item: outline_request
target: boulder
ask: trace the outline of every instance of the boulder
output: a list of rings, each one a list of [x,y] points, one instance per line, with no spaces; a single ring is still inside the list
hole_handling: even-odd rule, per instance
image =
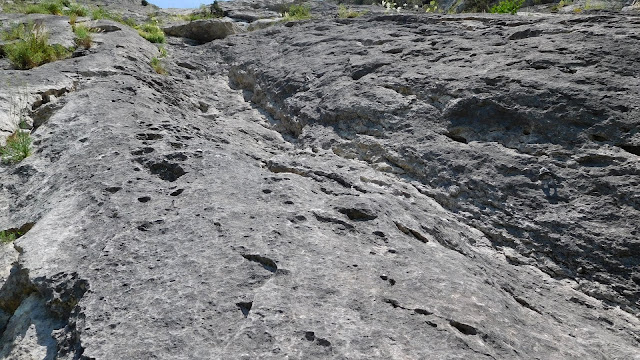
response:
[[[162,29],[166,34],[170,36],[187,38],[198,41],[203,43],[218,39],[221,39],[236,33],[243,32],[242,28],[236,23],[229,19],[203,19],[181,24],[167,26]]]

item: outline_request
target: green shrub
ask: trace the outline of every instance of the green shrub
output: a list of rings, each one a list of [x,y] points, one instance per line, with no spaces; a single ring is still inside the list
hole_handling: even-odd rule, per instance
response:
[[[165,43],[165,34],[160,27],[151,23],[147,23],[136,27],[140,36],[153,43]]]
[[[166,75],[168,73],[167,72],[160,60],[157,58],[155,57],[151,59],[150,64],[152,68],[153,68],[155,72],[162,75]]]
[[[516,14],[518,10],[523,6],[524,0],[502,0],[497,4],[490,8],[490,13],[511,14]]]
[[[5,147],[0,147],[0,160],[6,164],[14,164],[19,162],[30,155],[31,155],[31,138],[29,133],[24,131],[19,130],[7,138]]]
[[[285,11],[282,14],[285,21],[296,21],[303,20],[311,18],[310,7],[306,5],[299,5],[293,4]]]
[[[60,44],[48,45],[48,36],[41,26],[31,26],[30,31],[26,30],[20,40],[8,44],[4,46],[4,52],[6,56],[17,69],[30,69],[46,63],[61,59],[67,58],[71,53]]]

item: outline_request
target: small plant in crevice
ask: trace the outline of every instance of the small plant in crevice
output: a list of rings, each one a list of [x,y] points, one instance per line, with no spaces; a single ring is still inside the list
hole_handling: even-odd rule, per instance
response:
[[[515,15],[522,6],[524,4],[524,0],[503,0],[489,9],[491,13],[506,14],[510,14]]]
[[[78,46],[87,49],[91,47],[93,40],[91,34],[91,29],[85,25],[82,24],[73,26],[73,31],[76,37],[75,41]]]
[[[12,232],[7,231],[3,230],[4,231],[0,231],[0,243],[5,244],[11,243],[17,239],[17,235]]]
[[[31,137],[29,131],[17,130],[16,132],[7,138],[5,146],[0,146],[0,160],[2,163],[11,165],[20,162],[31,154]]]
[[[164,58],[168,56],[168,52],[164,46],[160,45],[158,48],[160,54],[160,58]]]
[[[307,5],[298,4],[294,4],[289,6],[286,10],[282,12],[283,20],[286,21],[298,21],[302,20],[311,19],[311,8]]]
[[[153,68],[155,72],[162,75],[166,75],[168,73],[167,72],[162,63],[157,57],[155,57],[151,59],[150,64],[152,68]]]

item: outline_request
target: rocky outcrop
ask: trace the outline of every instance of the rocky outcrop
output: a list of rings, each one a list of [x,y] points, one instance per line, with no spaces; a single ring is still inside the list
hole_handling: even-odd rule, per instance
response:
[[[158,359],[327,358],[372,359],[486,358],[505,359],[634,359],[640,337],[638,293],[638,116],[637,18],[632,16],[487,16],[370,15],[356,19],[336,19],[334,15],[298,23],[290,22],[200,45],[175,37],[168,38],[167,76],[157,74],[148,63],[160,51],[127,26],[105,21],[91,48],[75,57],[26,71],[2,71],[29,90],[25,114],[33,119],[34,154],[16,165],[0,165],[0,229],[21,235],[15,242],[0,246],[0,357],[15,359]],[[66,91],[38,97],[34,89],[43,84]]]
[[[186,38],[201,42],[209,42],[218,39],[222,39],[230,35],[242,32],[242,28],[230,19],[207,19],[205,20],[199,20],[163,27],[162,29],[167,35],[172,36]]]
[[[408,15],[386,15],[364,20],[299,25],[296,31],[271,30],[268,46],[252,34],[239,38],[231,47],[215,43],[216,51],[228,51],[237,62],[230,72],[234,85],[249,91],[250,99],[274,116],[276,129],[294,138],[299,146],[329,150],[341,156],[370,163],[374,168],[410,179],[422,191],[484,233],[497,248],[516,250],[517,255],[509,259],[516,264],[534,264],[553,276],[578,278],[584,292],[636,312],[640,298],[637,268],[640,242],[634,224],[640,220],[637,182],[640,108],[635,105],[640,89],[632,79],[638,75],[639,54],[630,51],[638,34],[627,18],[612,16],[585,17],[515,18],[477,16],[455,17],[419,17]],[[627,37],[616,37],[603,26],[614,26]],[[618,217],[622,207],[626,215]]]

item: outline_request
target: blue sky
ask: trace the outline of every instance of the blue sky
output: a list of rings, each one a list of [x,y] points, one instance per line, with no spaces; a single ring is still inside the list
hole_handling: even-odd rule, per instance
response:
[[[150,0],[149,2],[158,6],[162,8],[198,8],[202,4],[211,4],[214,0]]]

